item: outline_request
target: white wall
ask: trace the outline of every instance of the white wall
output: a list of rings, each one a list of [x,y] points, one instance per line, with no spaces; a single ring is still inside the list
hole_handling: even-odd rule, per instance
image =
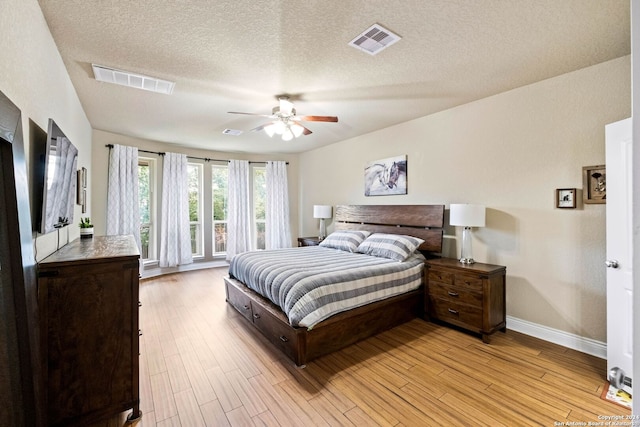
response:
[[[28,160],[34,125],[46,132],[49,118],[53,118],[69,139],[79,149],[78,168],[89,166],[91,159],[91,127],[81,105],[39,6],[36,0],[0,0],[0,40],[3,56],[0,62],[0,89],[21,109],[26,155]],[[37,236],[36,245],[36,256],[39,261],[56,250],[57,246],[79,237],[79,229],[77,225],[81,215],[80,205],[76,205],[73,224],[58,233],[54,232],[44,236]],[[31,210],[40,209],[40,206],[31,206]],[[91,215],[90,211],[84,215]]]
[[[487,205],[487,227],[475,230],[473,246],[476,261],[507,266],[507,314],[526,321],[602,342],[606,341],[605,284],[605,205],[579,205],[576,210],[555,208],[554,197],[556,188],[582,188],[582,166],[604,164],[604,125],[631,116],[630,60],[627,56],[471,103],[300,155],[300,235],[315,235],[318,224],[311,216],[312,204],[435,204],[476,203]],[[408,195],[364,197],[363,168],[370,161],[404,154],[408,155]],[[459,257],[460,231],[446,226],[444,256]]]

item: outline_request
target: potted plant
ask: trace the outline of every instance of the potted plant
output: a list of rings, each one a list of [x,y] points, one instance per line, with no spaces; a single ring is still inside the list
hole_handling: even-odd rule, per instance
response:
[[[81,218],[79,225],[80,229],[80,237],[83,238],[92,238],[94,230],[94,227],[89,217],[84,217],[86,218]]]

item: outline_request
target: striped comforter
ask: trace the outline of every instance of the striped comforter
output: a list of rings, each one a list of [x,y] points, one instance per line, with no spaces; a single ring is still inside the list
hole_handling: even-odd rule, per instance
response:
[[[317,246],[246,252],[237,255],[231,260],[229,274],[280,307],[288,317],[291,325],[311,328],[323,320],[337,313],[417,289],[422,283],[424,264],[424,257],[418,253],[401,262],[373,256]]]

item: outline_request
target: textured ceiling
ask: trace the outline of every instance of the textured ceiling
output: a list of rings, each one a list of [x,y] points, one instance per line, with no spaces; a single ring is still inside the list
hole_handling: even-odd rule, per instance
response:
[[[93,129],[198,148],[230,152],[295,153],[334,143],[528,84],[629,54],[630,48],[629,0],[306,0],[242,0],[224,1],[202,0],[38,0]],[[268,121],[262,117],[227,114],[230,110],[270,114],[279,94],[290,94],[299,115],[338,115],[339,123],[306,123],[313,134],[285,142],[261,132],[246,132]],[[93,63],[177,82],[172,95],[158,94],[95,81],[91,68]],[[347,45],[350,41],[375,22],[403,37],[400,41],[373,57]],[[224,128],[244,130],[241,136],[222,135]]]

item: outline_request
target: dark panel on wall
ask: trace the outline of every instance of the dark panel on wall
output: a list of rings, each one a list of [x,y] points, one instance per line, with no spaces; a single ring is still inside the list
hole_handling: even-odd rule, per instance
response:
[[[47,132],[30,119],[29,122],[29,174],[28,178],[30,185],[29,198],[31,210],[31,219],[33,231],[38,231],[38,226],[42,221],[42,215],[43,193],[45,182],[45,162],[47,139]]]
[[[3,362],[0,366],[0,395],[5,409],[0,410],[0,425],[31,426],[40,426],[44,424],[43,411],[43,388],[40,364],[39,338],[37,328],[37,290],[29,198],[29,189],[24,151],[20,111],[4,94],[0,93],[0,184],[0,202],[4,207],[4,214],[0,219],[0,286],[1,290],[0,335]]]

